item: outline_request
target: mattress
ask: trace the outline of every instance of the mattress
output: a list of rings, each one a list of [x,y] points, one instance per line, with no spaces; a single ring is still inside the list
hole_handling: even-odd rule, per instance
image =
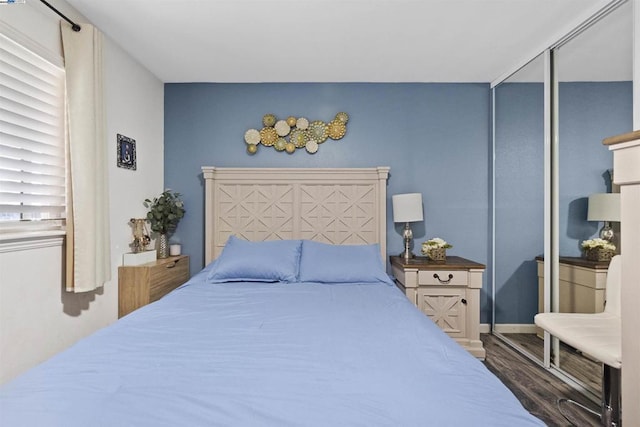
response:
[[[0,424],[10,426],[399,426],[536,426],[544,424],[525,411],[513,394],[478,361],[447,336],[435,324],[415,308],[392,283],[259,283],[253,282],[209,283],[206,269],[161,300],[144,307],[92,335],[0,388]]]

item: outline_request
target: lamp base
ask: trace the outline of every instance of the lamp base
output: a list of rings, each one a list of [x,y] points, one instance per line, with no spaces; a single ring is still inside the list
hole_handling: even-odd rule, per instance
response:
[[[611,226],[611,224],[609,221],[605,221],[603,227],[600,232],[600,238],[609,242],[613,242],[615,235],[614,231]]]
[[[409,222],[406,222],[403,234],[404,242],[404,251],[399,255],[407,261],[415,257],[415,255],[411,252],[410,247],[411,242],[413,238],[412,231]]]
[[[398,256],[403,258],[406,260],[412,259],[415,258],[415,254],[411,253],[413,252],[408,252],[404,251],[403,252],[398,255]]]

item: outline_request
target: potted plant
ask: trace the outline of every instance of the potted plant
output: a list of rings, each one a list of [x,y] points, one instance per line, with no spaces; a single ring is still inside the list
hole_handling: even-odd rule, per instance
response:
[[[594,238],[582,242],[581,246],[584,252],[584,255],[586,259],[594,261],[610,261],[615,254],[616,246],[610,242],[601,238]]]
[[[174,232],[179,222],[183,217],[185,213],[184,204],[181,198],[181,194],[166,188],[159,196],[152,199],[145,199],[144,206],[149,209],[147,216],[152,231],[158,233],[159,237],[158,250],[158,258],[167,258],[169,254],[168,236]]]
[[[446,262],[446,249],[454,247],[448,243],[444,240],[436,237],[428,240],[422,243],[422,253],[432,260],[438,262]]]

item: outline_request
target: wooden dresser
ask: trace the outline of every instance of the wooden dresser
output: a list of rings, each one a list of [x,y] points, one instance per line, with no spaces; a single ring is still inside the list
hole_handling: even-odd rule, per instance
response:
[[[448,256],[445,263],[437,263],[429,260],[425,257],[416,257],[407,261],[403,258],[398,256],[391,256],[390,260],[393,272],[397,285],[414,304],[452,338],[472,354],[479,358],[484,359],[485,353],[479,334],[480,310],[480,291],[482,287],[485,265],[481,264],[457,256]]]
[[[181,255],[135,266],[119,266],[118,271],[118,284],[119,288],[118,307],[118,314],[119,318],[145,305],[157,300],[184,283],[189,280],[189,256]]]

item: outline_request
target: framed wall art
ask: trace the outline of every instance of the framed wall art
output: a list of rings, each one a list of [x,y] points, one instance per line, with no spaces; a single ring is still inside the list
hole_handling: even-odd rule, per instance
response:
[[[123,168],[132,170],[136,170],[136,143],[134,139],[125,136],[117,133],[117,166]]]

